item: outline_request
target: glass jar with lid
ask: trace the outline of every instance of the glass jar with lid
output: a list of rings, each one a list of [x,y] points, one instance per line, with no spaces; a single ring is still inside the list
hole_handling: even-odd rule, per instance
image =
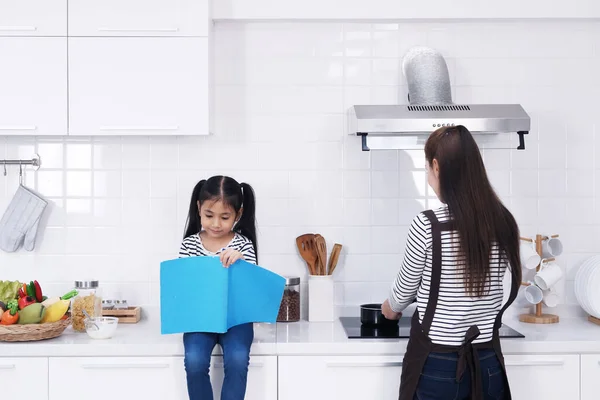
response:
[[[85,332],[85,328],[84,319],[87,318],[83,311],[84,309],[90,317],[94,318],[102,316],[102,294],[101,289],[97,280],[82,280],[80,281],[75,281],[74,289],[78,291],[78,295],[73,298],[71,304],[71,313],[73,329],[79,332]]]
[[[300,320],[300,307],[301,303],[300,292],[300,277],[292,276],[285,276],[286,281],[284,290],[277,319],[277,322],[296,322]]]

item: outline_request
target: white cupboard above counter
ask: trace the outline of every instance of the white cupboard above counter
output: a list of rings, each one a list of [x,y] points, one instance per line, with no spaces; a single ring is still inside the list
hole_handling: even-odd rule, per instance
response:
[[[67,0],[0,0],[0,36],[67,36]]]
[[[68,17],[69,36],[208,36],[210,15],[209,14],[209,1],[185,0],[69,0]]]
[[[209,103],[208,38],[69,38],[69,135],[208,135]]]

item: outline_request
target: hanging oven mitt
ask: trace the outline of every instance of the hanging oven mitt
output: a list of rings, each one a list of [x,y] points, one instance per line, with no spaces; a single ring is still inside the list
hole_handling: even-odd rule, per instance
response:
[[[47,206],[47,201],[27,188],[20,184],[17,190],[0,221],[0,249],[6,252],[16,252],[22,244],[27,251],[32,251],[35,246],[35,242],[38,230],[38,226],[44,211]]]

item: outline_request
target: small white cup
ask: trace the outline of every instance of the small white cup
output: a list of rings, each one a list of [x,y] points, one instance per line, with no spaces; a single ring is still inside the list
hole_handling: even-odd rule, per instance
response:
[[[563,274],[562,268],[554,262],[542,262],[542,265],[539,271],[534,278],[534,281],[537,286],[543,290],[548,290],[558,282],[562,278]]]
[[[525,297],[528,302],[535,305],[541,302],[543,298],[543,291],[536,285],[530,282],[529,281],[530,285],[525,288]]]
[[[542,242],[542,253],[544,258],[548,258],[557,257],[561,255],[563,251],[563,245],[560,239],[551,237]]]
[[[551,289],[552,290],[545,291],[543,295],[543,302],[546,306],[551,308],[555,307],[559,304],[560,300],[560,296],[559,295],[555,290]]]
[[[541,257],[536,251],[532,242],[521,241],[520,249],[521,262],[524,268],[531,269],[535,269],[539,265],[541,261]]]

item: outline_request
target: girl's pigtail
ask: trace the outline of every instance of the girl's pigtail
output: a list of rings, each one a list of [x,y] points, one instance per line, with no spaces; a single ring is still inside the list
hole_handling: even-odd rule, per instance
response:
[[[242,215],[237,225],[234,229],[239,233],[248,238],[253,244],[258,263],[258,251],[256,229],[256,216],[255,218],[256,208],[254,189],[248,183],[241,183],[240,185],[242,189],[243,197],[243,210]]]
[[[201,229],[201,221],[197,201],[198,203],[200,193],[203,187],[207,180],[200,180],[196,185],[193,190],[191,197],[189,208],[188,215],[184,232],[184,239],[192,235],[199,233]]]

